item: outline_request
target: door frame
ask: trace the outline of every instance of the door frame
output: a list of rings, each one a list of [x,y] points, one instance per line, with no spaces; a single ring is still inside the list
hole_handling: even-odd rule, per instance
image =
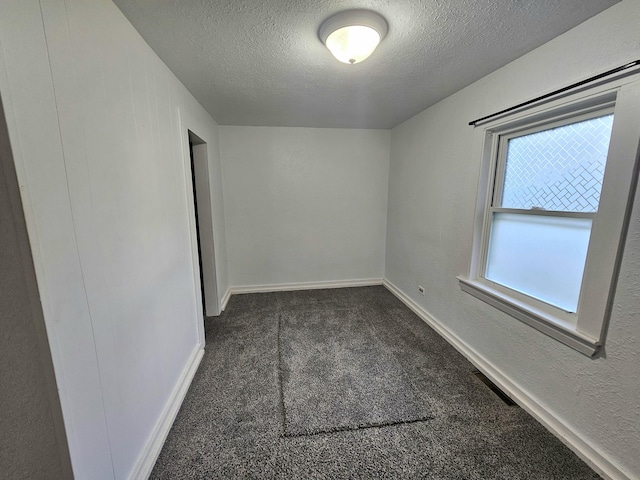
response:
[[[201,131],[186,121],[179,110],[179,119],[180,137],[182,141],[182,153],[185,178],[185,186],[188,214],[194,281],[194,289],[197,312],[200,317],[219,315],[221,310],[218,293],[218,280],[216,268],[216,252],[214,238],[214,227],[209,160],[209,154],[213,145]],[[192,143],[195,187],[192,178],[190,143]],[[196,225],[196,200],[198,205],[198,229]],[[201,247],[200,253],[198,247],[198,233]],[[199,269],[202,264],[202,273]],[[204,300],[201,298],[204,291]]]

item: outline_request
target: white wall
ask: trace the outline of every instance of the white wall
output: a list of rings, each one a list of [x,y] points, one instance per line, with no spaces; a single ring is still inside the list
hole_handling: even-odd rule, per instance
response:
[[[279,284],[358,281],[383,278],[384,261],[390,132],[385,130],[359,130],[222,126],[220,130],[224,183],[224,198],[228,244],[229,282],[231,286],[266,286]]]
[[[23,202],[71,455],[76,479],[124,478],[147,469],[182,392],[200,357],[203,341],[199,280],[194,264],[196,258],[191,181],[188,171],[187,128],[208,143],[219,290],[226,291],[226,261],[217,125],[137,34],[114,4],[107,0],[6,0],[0,16],[0,84]]]
[[[466,124],[474,119],[636,59],[640,57],[640,0],[626,0],[439,103],[392,130],[386,262],[386,278],[434,318],[484,363],[502,375],[558,421],[560,430],[566,427],[576,441],[584,441],[584,452],[594,447],[593,458],[613,476],[624,472],[631,478],[640,478],[640,407],[640,366],[638,340],[640,336],[640,304],[638,293],[640,282],[640,194],[636,197],[604,353],[595,360],[587,357],[460,291],[456,275],[468,274],[481,154],[474,129]],[[417,294],[417,283],[427,288],[425,297]]]

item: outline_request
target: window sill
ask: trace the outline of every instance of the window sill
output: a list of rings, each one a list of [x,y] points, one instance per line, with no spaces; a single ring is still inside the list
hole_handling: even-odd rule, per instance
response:
[[[461,289],[465,292],[508,314],[547,335],[576,350],[590,357],[596,353],[601,345],[600,341],[592,338],[581,333],[571,326],[547,313],[535,309],[528,305],[482,283],[459,276],[458,278]]]

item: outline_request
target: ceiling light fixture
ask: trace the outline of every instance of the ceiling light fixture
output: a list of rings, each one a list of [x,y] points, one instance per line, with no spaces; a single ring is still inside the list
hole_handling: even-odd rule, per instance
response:
[[[321,24],[319,31],[320,39],[337,59],[343,63],[352,64],[358,63],[369,57],[386,34],[388,29],[387,21],[378,14],[372,11],[359,9],[340,12],[330,17]]]

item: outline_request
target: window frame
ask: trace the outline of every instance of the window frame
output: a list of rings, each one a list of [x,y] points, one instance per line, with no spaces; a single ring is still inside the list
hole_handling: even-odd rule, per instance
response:
[[[550,121],[537,122],[535,126],[527,125],[494,133],[496,140],[495,150],[492,150],[493,163],[491,171],[495,171],[485,214],[482,249],[481,254],[479,276],[493,288],[507,295],[512,295],[525,302],[529,302],[537,308],[555,317],[564,323],[575,327],[577,320],[576,313],[569,312],[486,278],[486,273],[491,235],[493,227],[493,214],[497,212],[502,213],[511,213],[536,216],[567,217],[572,218],[587,218],[592,220],[592,225],[597,212],[592,213],[563,211],[541,210],[528,210],[513,208],[498,207],[494,204],[500,204],[502,200],[507,162],[507,148],[509,140],[534,133],[614,113],[614,101],[609,101],[602,105],[579,110],[561,116]]]
[[[578,91],[535,106],[521,109],[475,127],[475,142],[482,154],[474,228],[473,248],[468,276],[457,276],[461,289],[470,294],[588,356],[594,356],[604,343],[638,175],[638,158],[640,146],[640,75],[633,74]],[[601,192],[599,208],[596,213],[581,214],[568,212],[571,217],[586,216],[592,219],[591,233],[576,314],[571,313],[491,281],[485,277],[493,212],[509,210],[494,206],[494,196],[497,189],[503,186],[506,163],[506,143],[511,138],[595,117],[613,113],[614,118]],[[565,216],[563,212],[536,210],[537,215]],[[515,209],[515,213],[523,213],[527,210]]]

